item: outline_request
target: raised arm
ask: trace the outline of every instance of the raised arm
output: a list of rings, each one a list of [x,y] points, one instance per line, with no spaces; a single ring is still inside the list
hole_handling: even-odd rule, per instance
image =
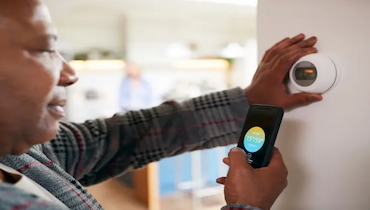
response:
[[[70,123],[61,123],[59,134],[55,140],[43,145],[44,153],[48,154],[49,158],[62,167],[85,185],[94,184],[132,169],[142,167],[151,162],[188,151],[226,145],[236,143],[250,103],[255,104],[267,104],[289,108],[322,100],[322,96],[318,94],[302,93],[291,95],[287,92],[284,82],[287,73],[292,65],[302,56],[317,52],[313,46],[316,42],[316,38],[312,37],[305,40],[305,36],[301,34],[291,38],[287,38],[279,42],[266,52],[249,87],[244,90],[239,88],[215,93],[192,99],[183,103],[167,102],[155,108],[122,114],[118,114],[112,118],[88,121],[82,124]]]
[[[153,161],[157,161],[165,157],[173,156],[184,152],[221,146],[236,143],[249,106],[246,96],[241,88],[234,89],[215,93],[192,99],[182,103],[178,103],[174,101],[164,103],[156,108],[119,114],[109,119],[103,119],[88,121],[82,124],[70,123],[61,123],[60,131],[56,139],[44,145],[44,149],[52,150],[52,160],[57,163],[81,182],[86,185],[94,184],[123,173],[128,170],[142,167]]]

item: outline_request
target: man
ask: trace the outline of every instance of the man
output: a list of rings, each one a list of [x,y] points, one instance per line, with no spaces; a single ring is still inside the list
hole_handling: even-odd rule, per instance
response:
[[[151,107],[157,105],[156,100],[155,102],[156,97],[154,92],[149,82],[145,80],[142,75],[142,69],[137,65],[133,63],[127,63],[125,68],[126,70],[126,75],[123,79],[120,86],[119,95],[119,106],[122,111],[134,111]]]
[[[58,122],[64,116],[63,107],[66,103],[65,88],[78,80],[75,73],[55,50],[56,36],[47,8],[38,0],[1,0],[0,5],[0,92],[0,154],[2,158],[0,168],[0,209],[29,209],[33,210],[62,209],[101,209],[100,205],[87,191],[84,187],[95,184],[165,157],[173,156],[184,152],[236,143],[249,106],[258,103],[275,105],[288,108],[321,100],[321,95],[309,94],[288,95],[283,84],[284,77],[292,64],[303,55],[317,52],[314,46],[316,38],[305,39],[304,35],[284,39],[268,51],[262,61],[250,86],[245,89],[236,88],[192,99],[183,103],[167,102],[155,108],[123,114],[119,114],[109,119],[101,119],[88,121],[82,124]],[[242,153],[238,150],[229,154],[229,159],[224,161],[232,167],[227,178],[222,178],[218,181],[225,184],[225,197],[228,204],[224,209],[232,209],[236,207],[242,209],[268,209],[284,187],[286,179],[286,170],[277,151],[274,155],[271,163],[267,168],[254,171],[243,159]]]

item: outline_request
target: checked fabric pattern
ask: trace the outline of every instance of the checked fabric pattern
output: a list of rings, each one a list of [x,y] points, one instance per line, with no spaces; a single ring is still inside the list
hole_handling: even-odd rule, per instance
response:
[[[221,210],[262,210],[260,209],[249,205],[241,204],[232,204],[228,205],[222,208]]]
[[[93,185],[131,170],[143,167],[149,163],[168,157],[195,150],[204,149],[237,143],[249,105],[242,89],[236,88],[229,90],[215,93],[192,99],[181,103],[173,102],[167,102],[155,108],[121,114],[117,114],[111,118],[92,120],[81,124],[73,123],[61,123],[59,133],[55,139],[47,143],[35,146],[26,154],[19,156],[7,156],[0,162],[20,172],[36,182],[50,192],[70,209],[79,210],[102,209],[96,200],[90,195],[85,186]],[[20,209],[39,210],[62,209],[54,204],[48,203],[33,195],[26,193],[6,184],[0,184],[0,209]],[[236,209],[245,209],[256,210],[251,207],[240,207]],[[233,207],[224,207],[224,209],[233,209]]]

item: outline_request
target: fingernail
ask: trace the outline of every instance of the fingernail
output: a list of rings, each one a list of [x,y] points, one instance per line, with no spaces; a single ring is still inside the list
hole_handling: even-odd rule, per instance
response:
[[[304,36],[305,35],[301,33],[299,34],[292,38],[298,39],[296,38],[303,38]]]
[[[230,150],[233,152],[238,152],[242,150],[238,147],[235,147]]]

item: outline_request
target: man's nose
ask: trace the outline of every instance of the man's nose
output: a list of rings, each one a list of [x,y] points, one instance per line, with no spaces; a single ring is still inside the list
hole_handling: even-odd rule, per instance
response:
[[[78,76],[76,74],[75,70],[65,61],[63,61],[63,68],[60,74],[60,77],[58,85],[61,86],[68,86],[72,85],[78,81]]]

